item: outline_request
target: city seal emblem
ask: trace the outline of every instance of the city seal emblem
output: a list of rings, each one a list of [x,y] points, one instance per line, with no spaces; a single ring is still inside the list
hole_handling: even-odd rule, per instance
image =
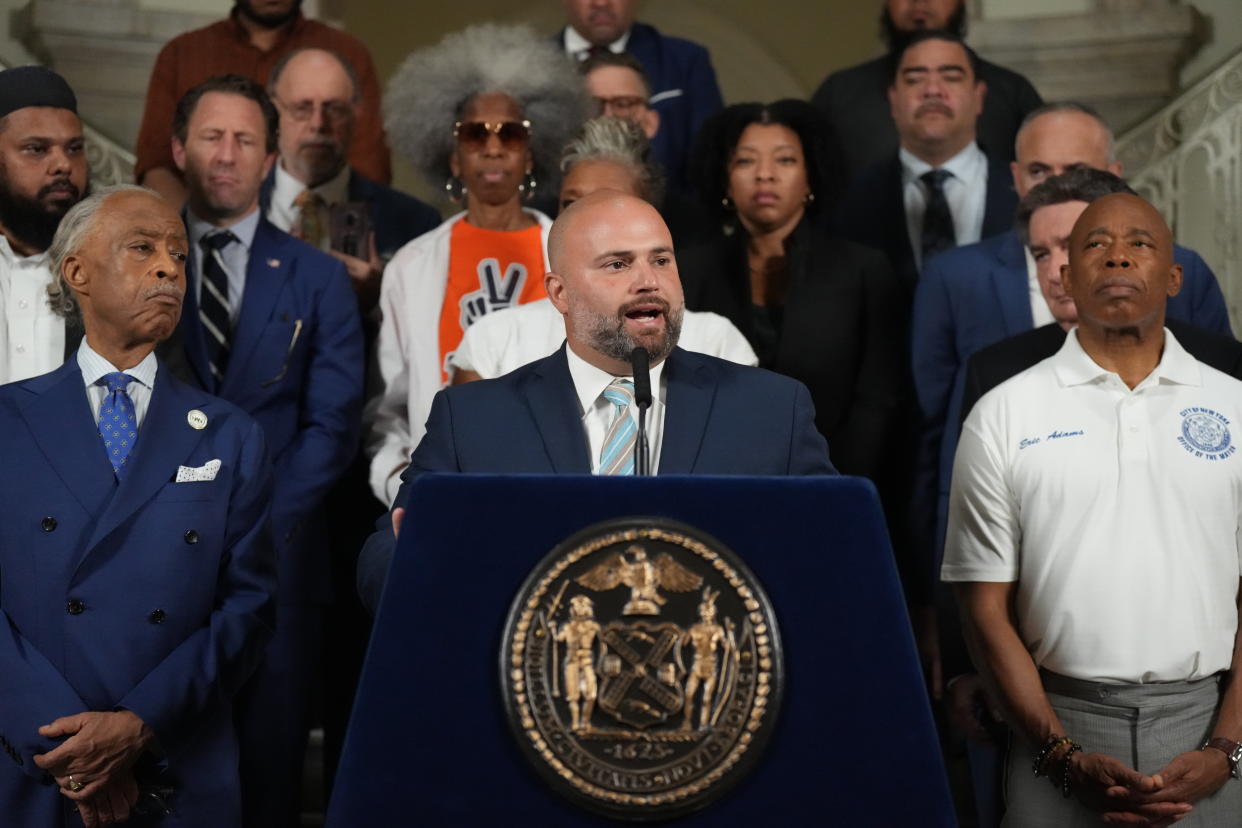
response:
[[[1232,442],[1228,419],[1214,410],[1201,407],[1190,407],[1179,412],[1182,418],[1181,431],[1178,442],[1185,450],[1195,456],[1211,460],[1219,460],[1229,457],[1237,451],[1237,447]]]
[[[525,754],[544,778],[563,795],[584,806],[612,817],[639,821],[661,819],[704,807],[739,780],[758,758],[777,718],[783,683],[783,664],[776,618],[762,587],[742,561],[715,539],[691,527],[665,519],[640,517],[609,521],[585,529],[559,545],[532,572],[514,600],[506,622],[500,657],[502,691],[510,723]]]

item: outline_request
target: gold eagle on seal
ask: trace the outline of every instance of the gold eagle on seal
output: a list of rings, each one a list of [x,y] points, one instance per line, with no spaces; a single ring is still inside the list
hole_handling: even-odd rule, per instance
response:
[[[597,591],[607,591],[623,585],[631,589],[631,596],[621,612],[625,615],[658,615],[666,599],[657,592],[661,588],[676,592],[690,592],[698,589],[703,581],[701,577],[677,562],[667,553],[663,553],[653,561],[648,558],[646,550],[634,543],[622,552],[617,553],[575,579],[582,586]]]

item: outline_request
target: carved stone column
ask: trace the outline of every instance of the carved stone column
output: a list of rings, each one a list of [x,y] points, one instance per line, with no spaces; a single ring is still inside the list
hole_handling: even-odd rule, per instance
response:
[[[990,60],[1026,75],[1047,100],[1076,99],[1096,106],[1119,133],[1171,100],[1179,91],[1178,71],[1203,42],[1203,19],[1194,7],[1169,0],[1094,0],[1094,10],[1083,14],[986,19],[986,4],[975,2],[971,7],[983,16],[972,19],[969,37],[972,46]]]

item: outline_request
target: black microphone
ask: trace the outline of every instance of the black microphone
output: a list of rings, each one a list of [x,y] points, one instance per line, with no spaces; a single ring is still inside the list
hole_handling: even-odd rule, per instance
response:
[[[649,355],[645,348],[640,346],[634,348],[630,355],[630,360],[633,372],[635,402],[638,407],[638,426],[635,450],[635,471],[637,476],[650,476],[650,466],[645,423],[646,413],[652,402],[649,361]]]

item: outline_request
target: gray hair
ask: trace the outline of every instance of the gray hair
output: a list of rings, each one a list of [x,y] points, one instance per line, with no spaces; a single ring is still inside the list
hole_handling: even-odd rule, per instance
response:
[[[485,93],[503,93],[515,101],[532,125],[530,148],[541,191],[552,186],[562,146],[585,117],[588,107],[584,84],[571,59],[548,38],[540,35],[528,26],[484,23],[447,35],[438,44],[411,53],[390,79],[384,99],[384,123],[391,144],[437,187],[451,174],[449,160],[455,148],[453,126],[465,105],[475,96]]]
[[[1044,115],[1061,112],[1077,113],[1088,116],[1096,121],[1106,136],[1107,163],[1111,164],[1115,162],[1114,137],[1111,127],[1099,112],[1089,105],[1078,101],[1068,100],[1046,103],[1030,111],[1023,119],[1015,136],[1015,157],[1022,134],[1033,121]]]
[[[577,164],[590,161],[603,161],[615,163],[632,170],[638,180],[639,196],[658,208],[664,195],[664,177],[659,168],[650,157],[650,146],[645,134],[638,125],[626,119],[615,117],[600,117],[585,122],[573,140],[566,145],[562,154],[560,166],[562,173],[567,173]]]
[[[69,257],[79,252],[94,231],[99,209],[108,198],[115,194],[127,192],[141,192],[160,197],[153,190],[129,184],[122,184],[103,187],[94,191],[71,208],[62,219],[47,252],[48,266],[54,278],[47,288],[49,306],[55,313],[77,324],[81,325],[81,312],[75,295],[64,279],[63,266]]]

